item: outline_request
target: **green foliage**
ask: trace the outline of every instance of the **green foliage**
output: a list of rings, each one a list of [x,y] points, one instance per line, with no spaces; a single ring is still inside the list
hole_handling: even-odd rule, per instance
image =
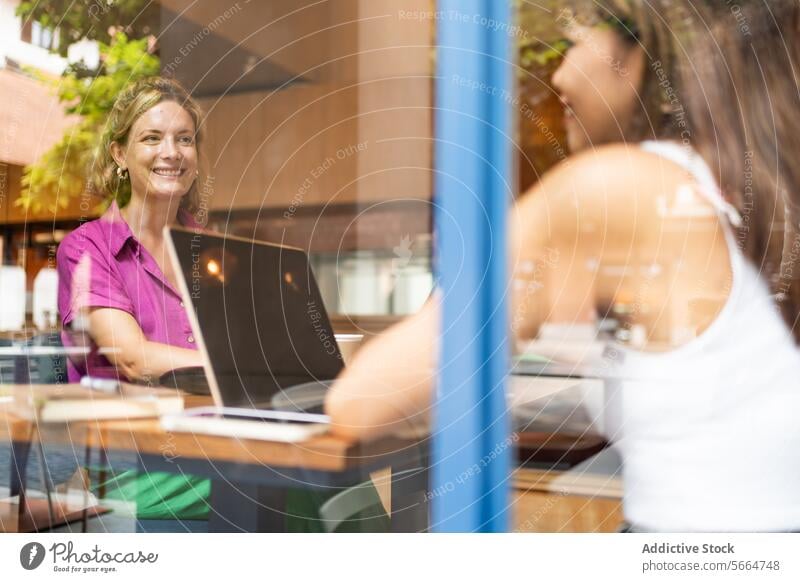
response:
[[[50,48],[65,56],[69,45],[83,38],[94,39],[109,45],[117,32],[125,32],[130,38],[142,38],[152,35],[157,35],[160,22],[160,4],[151,0],[22,0],[15,12],[25,21],[37,21],[44,27],[52,30],[59,29],[59,44]]]
[[[71,67],[56,81],[41,77],[42,82],[50,83],[54,88],[67,113],[78,117],[77,123],[65,133],[61,140],[41,157],[36,163],[25,168],[22,182],[23,190],[17,204],[34,212],[67,207],[71,198],[78,197],[86,191],[88,174],[95,157],[95,150],[100,142],[106,117],[119,93],[129,84],[141,78],[159,74],[160,60],[148,51],[149,39],[129,40],[125,34],[119,32],[108,45],[100,43],[101,64],[98,70],[89,75],[80,65]]]
[[[45,208],[51,211],[69,206],[70,198],[80,196],[86,189],[86,169],[91,165],[93,146],[96,142],[96,133],[80,123],[40,158],[36,164],[26,167],[22,179],[22,194],[15,204],[38,214]]]
[[[560,0],[515,0],[515,5],[518,25],[525,33],[518,36],[517,46],[519,53],[521,72],[520,76],[524,78],[528,76],[524,71],[544,67],[561,58],[567,49],[569,44],[563,39],[563,32],[555,20],[562,6]]]
[[[141,78],[159,74],[160,62],[158,57],[150,53],[148,49],[149,39],[129,40],[125,33],[118,33],[109,45],[100,43],[101,64],[99,70],[93,75],[83,75],[80,67],[72,67],[66,71],[58,83],[58,94],[60,101],[65,102],[67,114],[78,114],[88,120],[102,122],[111,109],[118,94],[131,83]]]
[[[565,40],[559,39],[548,45],[541,43],[531,43],[520,46],[520,65],[524,70],[528,70],[537,65],[541,67],[546,66],[549,62],[562,58],[570,44]]]

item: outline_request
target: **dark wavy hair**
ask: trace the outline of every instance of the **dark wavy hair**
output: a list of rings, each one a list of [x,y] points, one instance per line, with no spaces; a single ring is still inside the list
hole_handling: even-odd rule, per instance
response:
[[[738,210],[744,220],[737,233],[737,242],[749,262],[757,269],[775,297],[776,306],[800,345],[800,194],[800,131],[796,128],[800,103],[800,3],[793,0],[568,0],[564,1],[583,24],[614,27],[627,41],[640,43],[648,61],[642,92],[643,114],[639,116],[636,139],[675,139],[693,147],[712,168],[725,198]]]
[[[688,56],[682,60],[679,73],[696,149],[715,171],[722,191],[744,218],[737,237],[743,252],[769,284],[783,317],[800,345],[800,329],[797,325],[800,312],[800,166],[797,161],[800,150],[800,133],[797,129],[797,118],[800,107],[798,21],[800,6],[796,0],[740,0],[730,4],[723,0],[700,2],[681,1],[682,8],[697,24],[685,32]]]

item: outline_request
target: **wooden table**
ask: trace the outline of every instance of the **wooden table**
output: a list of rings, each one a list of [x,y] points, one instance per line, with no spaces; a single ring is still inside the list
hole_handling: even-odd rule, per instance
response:
[[[329,492],[346,489],[369,479],[370,474],[391,467],[394,473],[405,472],[402,480],[391,480],[392,529],[400,531],[419,531],[427,528],[427,506],[424,494],[427,490],[427,444],[423,441],[413,441],[390,438],[367,444],[331,435],[317,436],[301,443],[286,443],[170,432],[164,430],[156,418],[111,421],[75,422],[65,425],[41,425],[41,435],[45,442],[71,444],[94,452],[131,451],[137,452],[139,468],[143,471],[163,471],[212,478],[212,493],[209,531],[285,531],[285,501],[287,488]],[[18,454],[33,436],[33,423],[9,414],[7,405],[0,405],[0,438],[12,442]],[[210,405],[210,398],[187,396],[186,407]],[[24,473],[17,478],[24,482]]]
[[[366,444],[336,436],[326,435],[314,437],[301,443],[287,443],[184,433],[171,433],[164,430],[157,419],[142,420],[108,421],[90,426],[86,437],[94,449],[138,451],[142,471],[162,471],[203,476],[212,479],[211,514],[209,520],[209,531],[285,531],[286,489],[299,489],[322,492],[341,491],[368,480],[373,473],[388,468],[395,474],[405,470],[403,479],[391,481],[392,530],[419,531],[427,529],[427,442],[389,438]],[[209,405],[209,399],[189,397],[186,407]]]
[[[365,481],[377,470],[392,468],[392,478],[389,504],[392,509],[392,529],[399,531],[422,531],[427,529],[428,445],[427,440],[386,439],[367,444],[334,436],[318,436],[301,443],[285,443],[166,432],[155,418],[117,421],[82,422],[42,427],[43,438],[48,442],[69,443],[97,452],[133,451],[138,454],[139,468],[143,471],[162,471],[202,476],[213,479],[209,531],[285,531],[286,490],[291,488],[318,491],[341,490]],[[522,378],[513,383],[512,400],[527,401],[548,396],[575,385],[575,381],[534,380]],[[520,439],[520,451],[555,452],[557,460],[564,460],[575,448],[574,442],[550,435],[530,435]],[[12,416],[0,404],[0,438],[16,443],[30,442],[31,423]],[[186,396],[186,408],[211,404],[209,397]],[[592,451],[603,444],[591,439],[583,439],[582,448]],[[402,479],[393,478],[402,471]]]
[[[290,443],[186,433],[170,433],[162,428],[158,419],[132,419],[89,423],[83,423],[88,431],[87,437],[92,446],[113,450],[130,450],[149,455],[163,457],[166,462],[213,460],[219,462],[247,465],[263,465],[278,468],[338,473],[353,470],[361,470],[365,464],[380,464],[393,454],[406,452],[416,444],[398,439],[384,439],[375,443],[365,444],[342,437],[327,435],[317,436],[301,443]],[[213,405],[209,397],[186,396],[185,407],[189,408]]]
[[[580,465],[568,471],[548,471],[525,468],[518,468],[513,473],[512,503],[514,516],[513,529],[517,532],[601,533],[616,532],[623,521],[622,503],[623,487],[621,475],[617,473],[611,475],[597,474],[582,470]]]

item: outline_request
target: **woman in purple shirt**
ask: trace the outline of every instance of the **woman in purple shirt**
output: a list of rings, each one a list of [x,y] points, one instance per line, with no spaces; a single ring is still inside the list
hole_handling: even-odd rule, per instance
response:
[[[66,237],[58,249],[59,309],[65,330],[79,317],[85,321],[94,346],[103,351],[69,361],[69,381],[78,381],[82,375],[119,377],[123,379],[148,381],[176,368],[202,365],[166,250],[163,234],[163,227],[174,224],[202,228],[192,214],[200,210],[198,187],[200,131],[200,110],[180,85],[167,79],[151,78],[135,84],[120,95],[110,115],[93,178],[96,188],[114,200],[102,218],[84,224]]]
[[[163,227],[174,224],[202,228],[192,214],[201,212],[198,189],[201,116],[199,108],[179,84],[163,78],[149,78],[136,83],[119,96],[110,115],[92,180],[97,190],[114,200],[103,216],[72,231],[58,247],[57,262],[60,283],[58,299],[61,319],[65,331],[80,318],[93,343],[90,355],[73,359],[68,363],[69,380],[75,383],[85,374],[148,382],[175,368],[202,365],[165,248]],[[110,496],[136,500],[139,519],[168,518],[194,519],[207,517],[208,480],[190,476],[152,473],[143,476],[131,470],[115,477]],[[63,333],[65,344],[69,343],[69,334]]]

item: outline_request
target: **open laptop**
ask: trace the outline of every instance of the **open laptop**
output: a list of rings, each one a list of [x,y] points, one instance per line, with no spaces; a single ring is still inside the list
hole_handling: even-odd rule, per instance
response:
[[[306,254],[301,249],[171,226],[165,232],[171,259],[185,305],[193,307],[187,310],[194,338],[203,357],[205,371],[215,405],[227,409],[237,409],[242,416],[275,418],[321,423],[328,421],[322,414],[322,398],[328,385],[343,369],[343,360]]]

